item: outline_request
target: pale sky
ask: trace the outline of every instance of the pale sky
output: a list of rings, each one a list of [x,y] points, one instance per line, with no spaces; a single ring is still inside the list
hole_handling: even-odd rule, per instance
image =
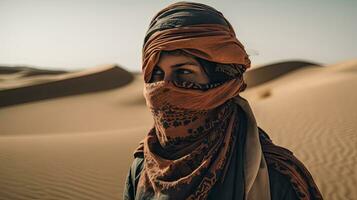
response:
[[[0,65],[28,65],[53,69],[82,69],[104,64],[116,63],[131,71],[141,71],[141,52],[143,39],[149,23],[154,14],[166,6],[177,1],[151,0],[20,0],[0,0]],[[349,59],[357,58],[357,0],[251,0],[207,0],[205,1],[195,1],[210,5],[221,11],[232,24],[237,34],[238,39],[243,43],[250,54],[253,65],[258,65],[292,59],[300,59],[327,64],[331,64]]]

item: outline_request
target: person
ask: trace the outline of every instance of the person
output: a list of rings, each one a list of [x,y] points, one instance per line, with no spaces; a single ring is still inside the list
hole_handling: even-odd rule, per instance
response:
[[[242,44],[238,41],[231,25],[221,13],[212,7],[200,3],[180,2],[164,8],[152,20],[144,40],[143,55],[144,96],[148,107],[151,111],[154,121],[153,127],[135,151],[134,159],[127,176],[123,196],[125,200],[142,200],[156,199],[160,200],[177,199],[214,199],[227,200],[236,199],[260,200],[297,199],[301,200],[322,199],[322,196],[311,175],[302,163],[287,149],[273,144],[266,132],[258,126],[249,104],[240,94],[246,87],[243,76],[246,69],[250,67],[250,60]]]

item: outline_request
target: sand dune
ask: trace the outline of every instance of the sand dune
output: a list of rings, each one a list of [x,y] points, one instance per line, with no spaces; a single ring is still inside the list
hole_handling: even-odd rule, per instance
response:
[[[311,172],[326,199],[357,199],[357,193],[355,189],[357,182],[357,174],[354,172],[357,167],[357,108],[356,104],[357,100],[357,61],[350,61],[342,63],[328,66],[322,68],[311,68],[301,69],[275,80],[247,91],[243,96],[249,99],[259,124],[270,133],[272,139],[278,143],[291,149],[307,166]],[[270,92],[269,97],[261,98],[261,94],[265,92]]]
[[[317,67],[321,66],[321,65],[314,63],[303,61],[285,61],[287,62],[283,62],[275,63],[258,67],[252,68],[248,70],[244,73],[244,77],[247,84],[247,87],[251,88],[252,87],[260,85],[271,80],[277,79],[281,76],[285,75],[296,70],[301,69],[307,67]]]
[[[13,74],[20,73],[24,76],[44,75],[48,75],[53,74],[51,75],[59,74],[68,73],[68,71],[62,70],[53,70],[41,69],[33,67],[21,66],[10,66],[12,67],[4,66],[0,66],[0,74]]]
[[[17,199],[121,199],[124,180],[132,158],[132,153],[135,147],[144,136],[151,126],[152,122],[150,114],[147,110],[144,103],[137,103],[137,99],[142,95],[142,85],[141,78],[137,77],[132,83],[118,88],[92,93],[50,99],[0,108],[0,200]]]
[[[133,81],[129,84],[107,90],[53,98],[4,107],[0,108],[0,200],[15,199],[120,199],[126,174],[132,159],[132,152],[152,125],[151,115],[146,108],[142,93],[143,82],[141,75],[135,75]],[[304,162],[311,172],[326,199],[357,199],[357,192],[353,189],[357,182],[357,174],[353,172],[357,167],[357,109],[356,105],[357,99],[357,60],[320,67],[302,67],[312,65],[289,66],[288,62],[281,66],[286,66],[280,72],[276,65],[262,66],[263,70],[256,73],[263,81],[254,77],[254,69],[249,76],[254,86],[247,89],[242,96],[248,99],[254,111],[259,125],[268,132],[274,142],[290,149]]]
[[[41,100],[59,97],[111,89],[122,86],[130,82],[134,78],[130,73],[119,67],[114,65],[109,65],[107,66],[102,66],[80,71],[71,72],[42,70],[37,70],[33,68],[15,68],[12,74],[10,69],[0,68],[0,72],[5,72],[0,75],[0,107]]]

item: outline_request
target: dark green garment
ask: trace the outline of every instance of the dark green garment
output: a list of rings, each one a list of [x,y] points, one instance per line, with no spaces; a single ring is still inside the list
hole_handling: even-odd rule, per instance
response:
[[[271,200],[298,200],[297,196],[289,180],[289,178],[283,175],[274,169],[268,166],[269,177],[270,181],[271,196]],[[134,200],[135,198],[136,187],[138,182],[143,165],[144,158],[137,157],[134,160],[127,176],[124,191],[124,195],[123,193],[124,200]],[[226,196],[235,192],[233,191],[227,191],[227,189],[223,188],[218,185],[215,185],[208,197],[209,200],[218,199],[227,199],[221,196]],[[229,173],[233,173],[231,169]],[[231,175],[226,177],[232,177]]]

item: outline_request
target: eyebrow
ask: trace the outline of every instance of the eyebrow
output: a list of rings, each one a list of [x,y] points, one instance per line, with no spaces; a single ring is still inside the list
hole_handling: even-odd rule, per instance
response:
[[[196,65],[197,67],[197,63],[191,61],[187,61],[189,62],[178,63],[174,65],[170,66],[173,68],[177,68],[181,67],[185,65]],[[155,65],[160,68],[162,68],[158,65]]]

